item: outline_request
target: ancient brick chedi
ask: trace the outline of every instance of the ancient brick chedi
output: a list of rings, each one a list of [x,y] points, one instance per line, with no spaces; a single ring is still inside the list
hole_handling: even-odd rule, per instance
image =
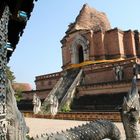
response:
[[[139,63],[140,49],[140,36],[137,30],[133,31],[131,30],[123,31],[117,28],[112,29],[106,14],[98,11],[85,4],[82,8],[74,22],[75,23],[70,24],[66,33],[66,34],[61,41],[62,45],[62,61],[63,59],[62,71],[50,74],[43,75],[37,76],[35,82],[37,91],[33,91],[43,100],[47,97],[50,92],[57,85],[61,78],[65,79],[62,83],[72,83],[66,87],[67,89],[66,93],[60,93],[65,87],[61,87],[57,92],[52,94],[58,97],[59,102],[60,106],[65,101],[66,103],[68,98],[73,97],[71,107],[72,110],[86,111],[89,110],[117,110],[118,106],[122,103],[123,98],[127,93],[131,84],[131,80],[134,74],[138,72],[136,70]],[[82,75],[79,76],[79,81],[74,88],[74,80],[75,82],[78,75],[78,73],[75,77],[72,71],[77,68],[80,69],[80,74],[82,70]],[[28,99],[32,100],[32,96],[28,91],[25,95],[24,100]],[[72,86],[73,88],[73,96],[71,96]],[[67,80],[72,78],[71,82]],[[69,77],[69,73],[71,73],[71,77]],[[140,84],[138,80],[138,87]],[[61,86],[64,85],[66,84],[61,84]]]
[[[139,37],[138,33],[130,30],[126,31],[122,31],[116,28],[115,29],[111,29],[109,22],[106,17],[105,14],[99,12],[94,9],[90,8],[88,5],[84,5],[81,11],[79,16],[76,19],[76,20],[68,30],[66,33],[66,35],[62,40],[62,45],[63,63],[63,67],[64,69],[71,64],[75,64],[80,63],[84,61],[89,61],[89,60],[93,61],[98,60],[105,60],[119,58],[136,57],[134,56],[139,55],[139,47],[138,40],[137,40]]]
[[[109,22],[105,14],[105,13],[97,11],[96,9],[90,8],[86,3],[81,10],[75,21],[75,22],[70,24],[68,30],[66,32],[67,34],[80,30],[90,30],[97,31],[101,30],[105,31],[111,29],[110,23]]]

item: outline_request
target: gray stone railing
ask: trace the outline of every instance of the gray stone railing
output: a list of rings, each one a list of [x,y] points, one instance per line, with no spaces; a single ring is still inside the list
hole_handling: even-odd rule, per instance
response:
[[[65,95],[68,91],[69,89],[72,85],[78,74],[80,70],[78,69],[70,69],[72,70],[65,71],[65,72],[62,77],[61,77],[57,83],[46,98],[43,103],[41,109],[41,111],[43,114],[47,114],[52,112],[50,111],[54,109],[51,108],[56,108],[56,104],[55,106],[56,101],[54,101],[55,99],[55,97],[58,103],[57,107],[58,105],[59,107],[59,105],[63,99]],[[58,107],[57,108],[58,110]]]
[[[59,112],[66,104],[66,106],[70,106],[71,103],[74,97],[74,95],[77,85],[79,85],[80,82],[82,77],[82,71],[83,73],[82,69],[81,69],[77,76],[70,87],[65,95],[62,100],[60,104],[59,105]]]

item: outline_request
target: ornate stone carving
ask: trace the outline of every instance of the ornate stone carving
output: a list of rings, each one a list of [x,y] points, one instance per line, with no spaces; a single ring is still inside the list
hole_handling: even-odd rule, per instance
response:
[[[53,116],[57,114],[58,110],[58,100],[56,96],[53,96],[50,101],[50,109],[51,113]]]
[[[115,70],[115,76],[117,81],[121,81],[123,78],[123,67],[118,65],[119,66],[116,66],[114,70]]]
[[[72,128],[68,130],[60,132],[62,133],[50,134],[52,135],[45,134],[43,135],[42,133],[41,137],[37,137],[33,139],[36,140],[94,140],[101,140],[105,138],[108,138],[112,140],[119,140],[121,139],[120,134],[120,132],[118,128],[112,123],[110,121],[98,120],[99,121],[91,122],[90,122],[81,126],[80,126],[73,128]]]
[[[4,48],[7,42],[8,36],[8,28],[9,14],[10,14],[8,6],[7,8],[6,6],[2,16],[0,20],[0,139],[2,140],[6,140],[7,138],[6,139],[7,129],[7,125],[8,123],[6,119],[7,108],[6,105],[6,90],[7,82],[6,71],[7,59],[6,54],[7,56],[7,50]]]
[[[7,139],[10,140],[26,140],[26,135],[29,131],[29,129],[26,125],[24,118],[24,117],[18,109],[17,106],[16,100],[14,96],[15,93],[11,85],[10,81],[8,81],[7,88],[6,97],[7,101],[6,99],[6,104],[7,110],[6,119],[8,123],[7,130]]]
[[[38,114],[41,110],[41,101],[39,97],[35,94],[33,96],[33,103],[34,107],[33,110],[34,114]]]
[[[29,130],[26,125],[25,122],[23,115],[18,111],[16,100],[14,96],[14,92],[12,88],[11,84],[6,75],[7,56],[7,52],[8,34],[8,25],[10,12],[8,6],[6,6],[4,11],[0,20],[0,140],[26,140],[26,135]]]
[[[140,140],[140,132],[138,126],[140,114],[140,106],[138,90],[136,83],[136,76],[135,76],[132,81],[132,84],[131,89],[128,93],[127,97],[124,98],[124,102],[123,102],[121,114],[122,118],[122,121],[124,126],[126,137],[127,140]]]
[[[50,109],[50,114],[53,116],[57,114],[58,110],[58,100],[56,96],[55,95],[51,95],[49,99],[48,98],[49,109],[50,107],[49,111]]]

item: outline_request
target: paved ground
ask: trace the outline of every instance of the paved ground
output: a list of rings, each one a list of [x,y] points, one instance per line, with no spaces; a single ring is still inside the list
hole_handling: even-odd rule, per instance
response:
[[[29,135],[32,136],[36,136],[37,134],[39,135],[43,133],[54,133],[58,131],[59,133],[62,130],[66,130],[66,129],[71,127],[80,125],[81,124],[86,123],[86,121],[78,121],[62,120],[46,119],[29,118],[28,118],[25,118],[27,125],[28,127],[29,125],[30,131]],[[120,130],[122,134],[122,138],[123,140],[125,139],[123,126],[122,125],[121,123],[115,123],[118,127]]]

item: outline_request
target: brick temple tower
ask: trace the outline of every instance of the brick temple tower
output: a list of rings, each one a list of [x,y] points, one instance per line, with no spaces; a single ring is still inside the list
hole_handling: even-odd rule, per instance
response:
[[[118,106],[122,104],[123,98],[126,95],[130,88],[132,78],[136,73],[138,78],[139,78],[138,71],[137,67],[140,61],[139,59],[140,55],[140,36],[138,31],[134,31],[130,30],[126,31],[123,31],[117,28],[112,29],[105,13],[96,10],[92,8],[85,4],[82,8],[79,14],[76,18],[74,23],[70,24],[66,33],[66,34],[61,41],[62,45],[62,57],[63,63],[62,67],[63,71],[39,76],[37,76],[35,81],[36,85],[36,91],[33,91],[38,94],[42,100],[54,92],[54,88],[60,90],[52,94],[58,96],[59,104],[62,105],[66,104],[71,97],[70,106],[72,110],[85,111],[91,111],[104,110],[114,111],[118,109]],[[25,92],[26,98],[31,99],[32,98],[31,94]],[[79,76],[79,82],[75,82],[78,78],[78,74]],[[140,86],[139,79],[138,80],[138,86]],[[72,95],[71,95],[70,91],[73,91]],[[80,69],[78,72],[75,70]],[[83,73],[80,75],[79,73]],[[60,85],[60,81],[62,82]]]

